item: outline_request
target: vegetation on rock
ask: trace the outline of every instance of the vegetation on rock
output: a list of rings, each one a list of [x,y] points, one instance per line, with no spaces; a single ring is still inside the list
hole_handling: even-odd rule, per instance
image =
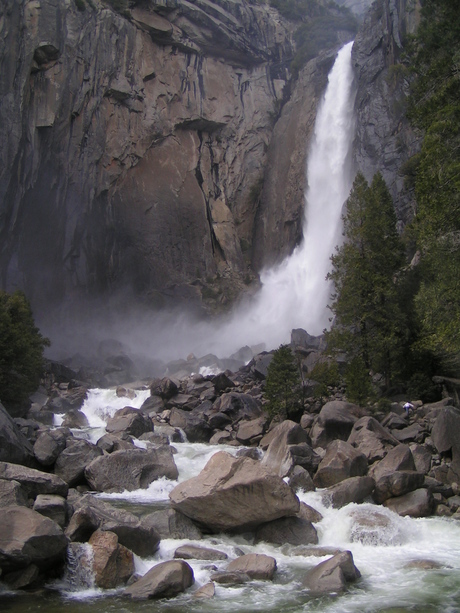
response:
[[[45,347],[49,345],[49,340],[43,337],[35,326],[30,304],[22,292],[18,291],[12,294],[0,291],[0,400],[7,408],[19,406],[38,386],[43,367],[43,352]]]

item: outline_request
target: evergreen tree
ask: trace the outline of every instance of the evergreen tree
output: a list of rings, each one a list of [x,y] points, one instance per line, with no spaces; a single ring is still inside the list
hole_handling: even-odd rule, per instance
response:
[[[265,395],[268,401],[267,408],[268,412],[271,417],[279,416],[283,418],[290,417],[296,418],[299,412],[303,411],[303,398],[300,371],[294,355],[288,345],[281,345],[274,353],[268,368],[265,390]]]
[[[388,387],[397,370],[404,343],[404,317],[399,304],[395,276],[405,259],[402,244],[396,230],[396,218],[392,200],[381,174],[376,174],[370,187],[362,174],[357,173],[343,218],[344,243],[331,258],[333,271],[327,277],[333,281],[335,288],[330,307],[335,316],[335,326],[327,335],[329,345],[333,348],[348,352],[352,358],[359,358],[367,371],[372,370],[384,375]]]
[[[11,295],[5,292],[0,292],[0,401],[5,404],[6,408],[14,408],[20,405],[38,387],[43,368],[43,355],[44,347],[49,345],[49,340],[43,337],[35,326],[30,305],[25,296],[22,292],[17,291]]]

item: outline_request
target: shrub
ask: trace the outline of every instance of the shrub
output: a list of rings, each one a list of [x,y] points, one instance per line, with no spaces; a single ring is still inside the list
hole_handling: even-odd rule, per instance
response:
[[[265,389],[265,395],[268,400],[267,409],[271,418],[278,416],[282,418],[290,417],[295,419],[303,410],[303,393],[302,389],[300,371],[294,355],[288,345],[281,345],[274,353],[272,360],[269,365],[268,370]]]
[[[309,378],[319,383],[319,384],[314,390],[315,397],[319,398],[327,395],[328,391],[328,387],[337,387],[340,383],[340,376],[338,366],[336,362],[318,362],[308,374]]]
[[[43,368],[43,353],[45,346],[49,346],[49,340],[43,337],[35,326],[30,305],[23,292],[18,291],[10,295],[5,292],[0,292],[0,399],[8,409],[19,407],[38,386]]]
[[[371,379],[368,371],[362,358],[358,356],[353,358],[347,366],[345,373],[346,396],[349,401],[360,405],[364,405],[372,398],[373,394]]]

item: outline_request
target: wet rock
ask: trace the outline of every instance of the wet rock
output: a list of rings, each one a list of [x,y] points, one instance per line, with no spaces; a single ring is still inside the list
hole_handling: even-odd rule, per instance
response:
[[[391,498],[385,501],[383,505],[402,516],[419,517],[425,517],[431,515],[433,508],[433,495],[426,489],[418,489],[397,498]]]
[[[389,513],[379,509],[378,507],[366,505],[352,510],[350,514],[352,521],[350,533],[350,538],[352,542],[359,542],[368,546],[394,546],[399,545],[404,541],[404,537],[402,533],[399,525]]]
[[[353,503],[359,504],[372,494],[375,486],[374,479],[368,476],[359,476],[346,479],[335,485],[327,489],[323,494],[322,500],[325,505],[329,504],[334,508],[340,508],[348,504]]]
[[[66,499],[61,496],[41,494],[36,497],[34,504],[33,510],[44,516],[49,518],[56,522],[61,528],[64,528],[67,522],[67,504]]]
[[[25,568],[2,575],[2,582],[6,584],[11,590],[32,589],[38,587],[41,582],[40,579],[40,569],[35,564],[31,564]]]
[[[153,431],[153,424],[150,418],[145,415],[138,409],[130,407],[125,407],[117,411],[112,418],[107,421],[106,431],[110,434],[117,435],[123,433],[138,439],[142,434]]]
[[[323,516],[316,510],[309,505],[301,501],[299,511],[297,516],[312,523],[316,523],[322,520]]]
[[[173,489],[170,495],[172,506],[200,524],[213,531],[240,530],[247,529],[287,515],[293,515],[299,511],[299,501],[291,489],[281,478],[266,471],[260,463],[249,458],[236,458],[221,450],[212,457],[198,476],[181,483]]]
[[[33,450],[31,444],[20,430],[2,404],[0,402],[0,461],[18,464],[24,464],[29,465],[33,459]]]
[[[141,600],[157,598],[173,597],[189,588],[194,582],[194,577],[192,568],[184,561],[180,560],[173,560],[160,563],[152,568],[139,580],[124,590],[123,595],[136,600]]]
[[[319,463],[320,459],[310,446],[310,438],[306,431],[298,424],[290,420],[285,420],[276,426],[270,433],[271,440],[262,461],[263,466],[269,471],[282,477],[288,476],[296,465],[302,465],[304,469],[314,471]]]
[[[72,436],[70,430],[58,429],[57,429],[44,432],[39,435],[34,445],[33,450],[34,455],[38,462],[44,466],[50,466],[54,464],[58,456],[66,447],[67,439]]]
[[[438,570],[446,567],[438,562],[431,560],[427,560],[421,559],[419,560],[413,560],[404,565],[404,568],[408,569],[429,570]]]
[[[252,553],[241,556],[230,562],[227,568],[227,572],[241,572],[247,574],[251,579],[260,580],[272,580],[272,579],[277,568],[277,564],[275,558],[264,554],[256,554]]]
[[[211,580],[217,583],[225,585],[237,585],[245,583],[251,581],[251,577],[246,573],[242,571],[219,571],[211,574]]]
[[[89,426],[88,420],[85,414],[79,410],[75,409],[70,409],[66,414],[62,423],[62,426],[66,428],[72,428],[76,429],[81,428],[85,428]]]
[[[299,517],[285,517],[267,523],[261,526],[256,530],[255,537],[255,542],[266,542],[281,545],[287,543],[293,545],[305,545],[318,543],[318,538],[316,530],[310,521]]]
[[[365,455],[345,441],[337,440],[329,444],[325,455],[320,464],[313,480],[316,487],[329,487],[351,477],[358,476],[364,476],[367,472],[367,460]]]
[[[198,540],[202,538],[202,534],[195,524],[186,516],[180,512],[173,509],[161,509],[144,516],[142,521],[144,526],[151,526],[158,532],[161,538],[182,539]]]
[[[209,582],[201,587],[193,593],[193,598],[198,599],[207,599],[211,598],[215,596],[215,585],[213,582]]]
[[[187,438],[190,442],[208,442],[212,435],[213,431],[208,422],[204,418],[201,413],[190,412],[175,408],[171,410],[169,422],[172,427],[179,428],[184,431]]]
[[[163,477],[173,480],[177,479],[178,472],[170,445],[165,445],[154,449],[147,450],[137,449],[116,451],[111,454],[98,457],[86,466],[85,476],[90,486],[96,491],[113,492],[132,491],[140,488],[145,489],[158,478]]]
[[[26,491],[24,490],[19,482],[12,480],[0,479],[0,508],[13,505],[28,506],[28,499]]]
[[[105,434],[96,443],[97,447],[101,448],[103,452],[112,453],[116,451],[131,449],[135,447],[130,437],[125,440],[115,435],[111,434]]]
[[[303,581],[303,586],[307,588],[313,596],[319,596],[332,593],[340,593],[344,591],[348,582],[352,582],[358,579],[361,575],[359,571],[354,564],[352,555],[350,551],[344,551],[321,563],[309,571]]]
[[[389,498],[398,497],[418,489],[424,484],[424,475],[415,471],[401,471],[403,470],[383,475],[375,482],[375,489],[373,494],[373,498],[379,505]]]
[[[84,482],[84,477],[85,469],[94,459],[102,456],[103,452],[101,448],[85,440],[68,439],[66,448],[59,454],[54,467],[55,474],[68,483],[72,487]]]
[[[348,439],[348,442],[366,456],[369,462],[372,463],[383,458],[392,447],[398,445],[399,441],[392,436],[389,431],[384,428],[374,417],[363,417],[356,422]]]
[[[119,538],[114,532],[98,530],[92,534],[89,543],[93,549],[93,570],[97,587],[105,589],[112,589],[126,584],[129,579],[133,574],[135,569],[134,562],[134,557],[131,551],[119,544]]]
[[[227,554],[218,550],[213,549],[189,544],[190,545],[184,545],[177,548],[174,553],[174,558],[179,559],[184,559],[213,560],[223,560],[228,558]]]
[[[50,568],[63,562],[68,541],[61,529],[54,521],[32,510],[22,506],[10,506],[0,510],[0,566],[4,572],[12,571],[35,564],[40,568]]]
[[[288,483],[292,489],[296,492],[300,490],[306,492],[315,490],[315,486],[311,477],[308,471],[301,466],[297,465],[293,469],[290,474]]]
[[[29,498],[34,498],[39,494],[53,494],[66,497],[68,490],[68,484],[56,475],[47,473],[41,471],[10,463],[0,462],[0,479],[19,482]]]
[[[97,529],[114,532],[118,537],[120,543],[141,557],[151,557],[158,549],[160,537],[154,527],[144,522],[128,511],[116,508],[105,502],[90,495],[86,495],[72,502],[75,511],[66,530],[66,534],[70,540],[83,542],[88,540],[93,532]]]

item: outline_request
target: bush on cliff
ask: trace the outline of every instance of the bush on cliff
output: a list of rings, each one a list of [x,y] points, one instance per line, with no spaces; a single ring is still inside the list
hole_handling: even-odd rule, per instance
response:
[[[274,353],[272,360],[269,365],[266,382],[265,393],[268,403],[266,407],[270,417],[296,418],[303,413],[303,397],[300,371],[294,355],[288,345],[281,345]]]
[[[10,410],[19,407],[38,386],[43,367],[43,352],[45,347],[49,345],[49,340],[43,337],[35,326],[30,304],[24,294],[19,291],[12,294],[0,291],[0,401]]]

